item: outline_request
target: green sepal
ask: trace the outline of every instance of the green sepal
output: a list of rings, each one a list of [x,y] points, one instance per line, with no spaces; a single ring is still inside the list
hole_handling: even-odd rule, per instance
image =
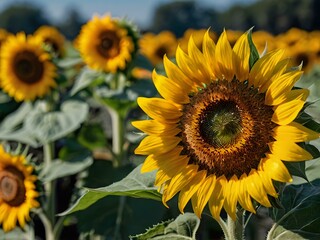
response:
[[[256,47],[253,42],[252,37],[252,27],[248,32],[248,40],[250,49],[249,66],[251,70],[252,68],[255,63],[260,57]]]

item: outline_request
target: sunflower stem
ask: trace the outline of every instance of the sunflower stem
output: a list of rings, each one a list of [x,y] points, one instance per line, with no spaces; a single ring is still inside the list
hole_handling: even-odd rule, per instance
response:
[[[124,121],[119,112],[112,108],[108,106],[106,106],[107,109],[110,114],[112,123],[112,151],[117,157],[113,159],[113,166],[116,167],[120,166],[122,163],[123,155],[124,135]]]
[[[51,224],[52,225],[54,225],[55,221],[55,193],[56,181],[54,180],[45,183],[45,187],[46,195],[48,200],[46,208],[47,217]],[[51,143],[48,143],[44,144],[43,148],[44,154],[44,169],[46,173],[50,168],[52,160],[53,152],[53,143],[49,142]],[[51,226],[51,230],[52,232],[52,228]]]
[[[244,238],[244,210],[239,208],[237,208],[236,216],[236,220],[235,221],[228,215],[227,223],[228,227],[229,237],[230,240],[243,240]]]
[[[54,232],[53,231],[52,224],[47,215],[41,210],[37,211],[36,212],[36,213],[39,217],[43,224],[45,231],[46,240],[55,240]]]

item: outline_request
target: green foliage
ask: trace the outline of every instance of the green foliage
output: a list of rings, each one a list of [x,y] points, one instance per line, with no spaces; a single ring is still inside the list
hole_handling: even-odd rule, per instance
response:
[[[285,233],[285,236],[292,235],[292,233],[298,234],[301,238],[314,239],[319,239],[320,235],[320,228],[319,230],[320,219],[319,215],[320,209],[320,178],[309,183],[302,184],[298,185],[289,185],[285,187],[280,197],[281,203],[284,209],[270,209],[270,213],[271,217],[275,220],[275,224],[271,230],[268,235],[268,239],[274,239],[281,236]]]
[[[94,189],[87,189],[83,195],[79,199],[72,207],[63,213],[63,215],[72,213],[76,211],[82,210],[88,207],[96,202],[100,199],[106,197],[110,195],[123,196],[128,196],[138,198],[143,198],[156,200],[161,201],[161,195],[156,189],[153,185],[155,176],[154,172],[142,174],[140,172],[141,166],[138,166],[127,176],[120,181],[112,184],[108,186]]]
[[[135,240],[143,240],[152,239],[157,240],[164,239],[181,240],[185,239],[194,240],[196,239],[196,232],[199,228],[200,222],[199,218],[197,218],[195,214],[190,213],[186,213],[178,216],[175,220],[171,220],[164,222],[158,224],[149,229],[145,233],[130,237],[130,239]]]

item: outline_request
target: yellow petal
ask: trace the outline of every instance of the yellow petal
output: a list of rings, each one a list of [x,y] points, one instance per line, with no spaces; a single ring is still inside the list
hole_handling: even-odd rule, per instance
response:
[[[227,182],[227,181],[224,175],[217,179],[214,189],[211,196],[209,200],[209,209],[213,217],[214,218],[218,221],[220,221],[220,213],[223,206],[224,200],[224,188]]]
[[[245,174],[243,174],[240,178],[238,199],[239,203],[244,209],[253,213],[256,213],[254,206],[253,206],[251,198],[248,192],[247,187],[244,180],[248,176]]]
[[[271,179],[281,182],[292,182],[292,178],[288,170],[281,160],[272,154],[267,154],[267,157],[261,160],[260,166],[263,171],[268,174]]]
[[[287,102],[297,99],[295,100],[299,100],[306,101],[306,100],[309,95],[309,90],[307,89],[295,89],[286,93],[283,97],[284,98],[283,102]]]
[[[192,36],[191,36],[188,43],[188,53],[190,58],[193,62],[192,64],[197,67],[199,73],[200,72],[202,76],[202,82],[208,84],[210,81],[210,72],[208,71],[208,67],[206,62],[204,61],[206,60],[204,56],[201,52],[197,47],[194,41]]]
[[[273,135],[276,140],[280,140],[285,141],[289,139],[293,142],[302,142],[314,140],[320,137],[319,133],[316,132],[309,129],[298,123],[294,122],[291,123],[287,125],[279,126],[278,126],[273,129]]]
[[[187,165],[184,169],[172,178],[169,185],[166,190],[163,194],[162,201],[165,206],[167,206],[166,202],[169,200],[176,194],[184,187],[193,179],[197,172],[198,166],[194,165]]]
[[[179,67],[169,60],[167,56],[165,54],[164,57],[164,61],[163,61],[166,74],[167,75],[169,79],[182,88],[184,92],[189,93],[196,87],[194,82],[186,75],[183,72]]]
[[[182,116],[182,113],[177,106],[170,102],[164,99],[158,98],[150,98],[138,97],[137,101],[142,110],[149,116],[154,119],[166,124],[167,123],[177,123],[179,120],[180,116]]]
[[[239,188],[239,183],[238,178],[234,175],[226,184],[224,188],[225,201],[224,202],[224,208],[229,216],[235,221],[236,219],[236,208],[238,196]]]
[[[284,50],[278,50],[269,53],[265,55],[259,59],[257,61],[252,68],[249,74],[249,83],[250,85],[254,85],[255,87],[259,87],[260,85],[264,85],[265,82],[270,81],[271,78],[274,70],[277,64],[281,59],[284,54]]]
[[[193,209],[195,214],[200,218],[203,210],[210,198],[212,193],[215,186],[216,180],[216,176],[212,174],[207,177],[206,178],[202,185],[199,187],[198,191],[194,194],[192,198],[191,197]]]
[[[179,137],[174,137],[156,136],[152,135],[146,137],[141,141],[139,145],[135,150],[135,154],[139,154],[144,155],[154,154],[158,153],[159,154],[168,152],[177,146],[178,144],[181,140]]]
[[[227,38],[227,35],[225,29],[219,38],[217,43],[216,48],[215,54],[216,62],[219,67],[220,72],[224,79],[228,80],[232,80],[234,76],[235,72],[233,64],[234,60],[234,53]]]
[[[183,51],[178,45],[176,52],[176,60],[179,67],[185,75],[189,77],[197,86],[203,86],[203,76],[201,72],[200,71],[199,72],[197,67],[187,54],[183,52]]]
[[[236,77],[239,81],[243,81],[248,79],[249,73],[249,67],[250,47],[248,41],[248,32],[246,32],[238,39],[233,48],[234,54],[235,52],[234,59],[234,65],[236,72]]]
[[[158,75],[155,70],[152,73],[152,77],[154,84],[161,96],[167,100],[180,104],[185,104],[189,103],[189,99],[188,94],[191,90],[191,88],[186,85],[184,86],[183,84],[179,85],[171,79],[161,75]]]
[[[295,143],[288,139],[286,140],[279,140],[268,144],[271,152],[274,156],[282,160],[287,161],[302,161],[309,160],[313,159],[312,155],[307,151]]]
[[[302,72],[298,71],[294,71],[296,72],[289,72],[285,74],[282,75],[276,79],[274,79],[272,83],[268,89],[266,93],[265,102],[268,105],[277,105],[283,102],[283,97],[287,92],[291,90],[294,84],[301,78]]]
[[[204,36],[203,41],[202,47],[203,49],[203,54],[205,58],[205,61],[207,64],[211,74],[211,78],[214,79],[216,74],[215,71],[217,64],[216,66],[215,55],[215,49],[216,47],[214,42],[211,38],[209,32],[209,30],[207,30]],[[218,76],[221,77],[223,76]]]
[[[280,105],[275,107],[273,116],[272,117],[272,121],[280,125],[286,125],[290,123],[296,118],[300,111],[303,107],[305,102],[301,100],[291,100],[293,101],[283,103]]]
[[[264,171],[258,171],[258,173],[261,179],[264,186],[265,191],[266,189],[267,194],[268,194],[274,197],[277,197],[278,195],[276,191],[272,182],[272,179],[270,178],[268,173]]]
[[[138,129],[149,135],[160,135],[173,136],[177,135],[177,134],[182,131],[177,127],[177,124],[168,124],[170,123],[164,124],[159,122],[155,120],[143,120],[139,121],[133,121],[131,124]]]
[[[249,195],[252,197],[261,204],[266,207],[271,207],[271,205],[268,199],[266,191],[264,187],[261,179],[259,175],[256,170],[251,170],[251,171],[245,181]]]
[[[259,92],[263,92],[267,91],[267,90],[272,83],[274,78],[275,79],[276,79],[284,73],[286,72],[289,66],[289,63],[293,60],[289,59],[284,59],[277,63],[273,70],[271,79],[269,80],[271,81],[266,81],[263,83],[262,84],[259,89]]]
[[[188,184],[182,189],[181,190],[179,195],[178,204],[179,209],[181,213],[185,212],[183,211],[185,207],[191,198],[203,183],[204,182],[207,171],[203,170],[196,173],[196,174]]]

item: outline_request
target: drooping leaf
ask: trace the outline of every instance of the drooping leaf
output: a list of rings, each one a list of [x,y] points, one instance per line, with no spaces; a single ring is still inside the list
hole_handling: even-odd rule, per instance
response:
[[[143,198],[156,200],[161,201],[161,195],[153,185],[155,177],[155,172],[153,172],[142,174],[140,173],[141,165],[139,165],[127,176],[120,181],[114,183],[108,186],[94,189],[86,189],[85,193],[78,200],[72,207],[60,215],[69,214],[73,212],[85,209],[99,200],[103,198],[111,195],[120,196],[126,196],[138,198]]]
[[[280,197],[281,203],[284,208],[282,209],[270,209],[270,214],[276,223],[276,225],[273,229],[269,234],[270,235],[268,239],[273,239],[278,237],[282,232],[278,230],[278,226],[283,228],[287,231],[289,231],[299,235],[304,238],[309,239],[320,239],[320,231],[319,227],[320,223],[320,179],[317,179],[312,182],[303,184],[295,185],[289,185],[285,187],[283,192]]]
[[[149,229],[145,233],[130,237],[131,240],[145,240],[149,239],[156,240],[166,240],[164,239],[180,240],[184,239],[195,240],[196,238],[196,232],[199,228],[200,222],[199,218],[193,213],[187,213],[179,215],[175,220],[163,222],[156,225]]]
[[[86,118],[88,113],[89,107],[87,103],[75,100],[66,100],[61,106],[61,111],[47,112],[43,110],[40,104],[33,109],[28,115],[25,120],[24,126],[39,142],[43,144],[49,142],[54,141],[65,136],[80,127],[80,125]]]
[[[304,238],[298,234],[286,229],[281,226],[278,226],[274,232],[274,237],[270,238],[266,238],[269,240],[269,239],[276,240],[290,239],[293,240],[305,240],[305,238]]]
[[[74,84],[70,92],[71,96],[75,95],[76,93],[92,84],[97,80],[98,82],[100,74],[99,72],[92,70],[88,68],[83,68],[83,69],[79,75],[76,79]]]

